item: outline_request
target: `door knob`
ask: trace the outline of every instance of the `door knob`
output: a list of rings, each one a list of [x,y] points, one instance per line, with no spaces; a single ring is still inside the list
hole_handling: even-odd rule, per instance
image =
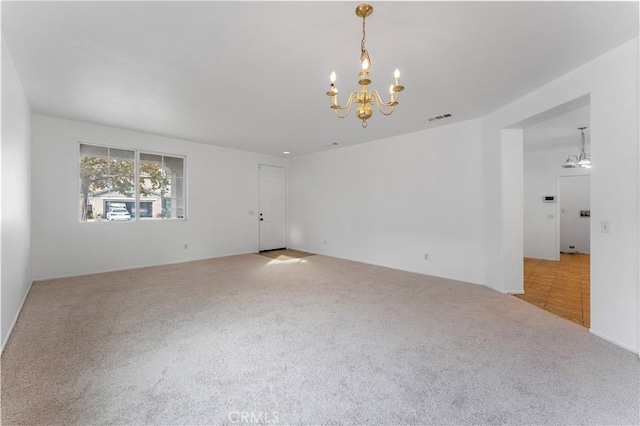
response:
[[[265,220],[261,217],[260,220],[261,221]]]

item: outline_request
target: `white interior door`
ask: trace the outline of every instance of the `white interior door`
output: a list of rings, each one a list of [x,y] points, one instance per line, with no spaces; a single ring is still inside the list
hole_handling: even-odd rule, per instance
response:
[[[286,168],[264,165],[259,165],[260,206],[259,219],[259,226],[260,240],[259,247],[260,251],[286,248]]]

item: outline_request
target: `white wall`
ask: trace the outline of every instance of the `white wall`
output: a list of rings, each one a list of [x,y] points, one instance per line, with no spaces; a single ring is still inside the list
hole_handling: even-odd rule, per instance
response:
[[[590,217],[583,217],[579,214],[584,210],[590,210],[590,176],[573,176],[559,178],[560,224],[560,250],[563,252],[569,252],[590,253]]]
[[[509,179],[504,180],[501,189],[501,199],[521,199],[523,184],[523,131],[519,129],[502,129],[501,133],[501,162],[500,169],[505,177],[509,175]],[[503,262],[512,265],[512,268],[502,270],[501,282],[506,283],[518,283],[518,286],[505,286],[502,291],[514,294],[524,293],[523,284],[524,269],[523,250],[523,245],[513,246],[501,253]],[[504,244],[514,238],[522,238],[523,232],[523,206],[521,201],[520,203],[503,203],[501,207],[502,231],[501,236]],[[487,253],[487,256],[492,256],[496,253]]]
[[[33,162],[33,200],[34,274],[36,279],[67,276],[178,262],[258,251],[258,167],[260,163],[286,167],[288,160],[181,140],[34,114],[32,120]],[[187,156],[187,220],[83,223],[79,222],[78,141],[154,151]]]
[[[503,238],[508,232],[505,228],[502,214],[504,205],[522,202],[522,196],[503,197],[502,187],[512,178],[501,169],[502,155],[501,130],[555,107],[590,94],[591,120],[591,155],[593,164],[591,178],[591,332],[630,350],[638,352],[640,315],[639,308],[639,190],[638,186],[640,169],[637,165],[639,145],[639,112],[638,39],[636,38],[483,118],[486,248],[486,284],[503,292],[522,284],[502,279],[519,267],[504,254],[523,245],[522,235]],[[603,220],[611,223],[611,233],[600,233],[600,224]]]
[[[293,248],[405,270],[482,284],[484,280],[483,203],[480,120],[475,120],[292,159],[291,166],[290,243]]]
[[[534,151],[525,151],[524,156],[524,253],[524,257],[558,261],[559,257],[558,237],[559,223],[561,217],[558,187],[558,177],[563,176],[590,175],[592,169],[565,169],[560,166],[570,154],[575,154],[577,150],[576,146],[566,146],[557,148]],[[542,203],[542,195],[554,195],[558,198],[556,203]],[[586,145],[586,152],[590,153],[590,146]],[[583,223],[590,223],[590,219],[583,219]],[[587,253],[591,250],[588,248],[582,251]]]
[[[1,288],[0,292],[1,304],[1,332],[2,348],[4,348],[32,281],[31,220],[31,159],[30,108],[8,50],[3,40],[2,45],[2,111],[1,204]]]

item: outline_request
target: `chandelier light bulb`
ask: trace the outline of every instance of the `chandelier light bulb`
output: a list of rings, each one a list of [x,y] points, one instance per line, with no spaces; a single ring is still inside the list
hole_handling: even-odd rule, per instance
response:
[[[362,68],[364,72],[370,68],[370,63],[368,58],[365,58],[362,62]]]
[[[330,79],[331,83],[335,83],[336,79],[336,75],[335,71],[332,71],[331,76],[330,74]]]
[[[400,73],[398,69],[397,68],[394,72],[395,85],[397,86],[399,85],[399,81]]]
[[[389,93],[392,94],[394,93],[394,85],[390,85],[389,89]]]

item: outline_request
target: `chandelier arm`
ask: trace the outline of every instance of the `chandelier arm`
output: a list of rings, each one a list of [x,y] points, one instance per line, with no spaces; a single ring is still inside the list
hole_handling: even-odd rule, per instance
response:
[[[386,116],[388,116],[392,114],[396,104],[397,106],[397,102],[391,102],[387,103],[383,102],[379,93],[377,90],[372,90],[374,91],[370,92],[371,96],[375,101],[375,103],[380,113]],[[382,106],[388,107],[391,109],[387,112],[385,112],[382,108]]]
[[[332,108],[330,109],[339,110],[343,110],[348,108],[351,96],[351,93],[350,96],[347,101],[347,104],[343,106],[338,104],[337,98],[337,94],[335,98],[335,103],[330,106]]]
[[[358,93],[354,91],[353,93],[352,91],[345,106],[339,106],[336,108],[334,108],[334,112],[337,118],[344,118],[348,116],[352,107],[354,99],[358,96]],[[344,115],[340,115],[338,111],[340,110],[344,110],[346,109],[347,110],[345,114]]]
[[[376,99],[376,103],[389,107],[396,106],[398,101],[394,100],[393,100],[389,102],[388,103],[383,101],[382,98],[377,89],[370,92],[370,95],[374,96]]]
[[[384,115],[387,116],[391,115],[393,112],[395,107],[393,106],[391,106],[389,111],[387,112],[383,111],[379,104],[378,106],[377,104],[379,112]]]

